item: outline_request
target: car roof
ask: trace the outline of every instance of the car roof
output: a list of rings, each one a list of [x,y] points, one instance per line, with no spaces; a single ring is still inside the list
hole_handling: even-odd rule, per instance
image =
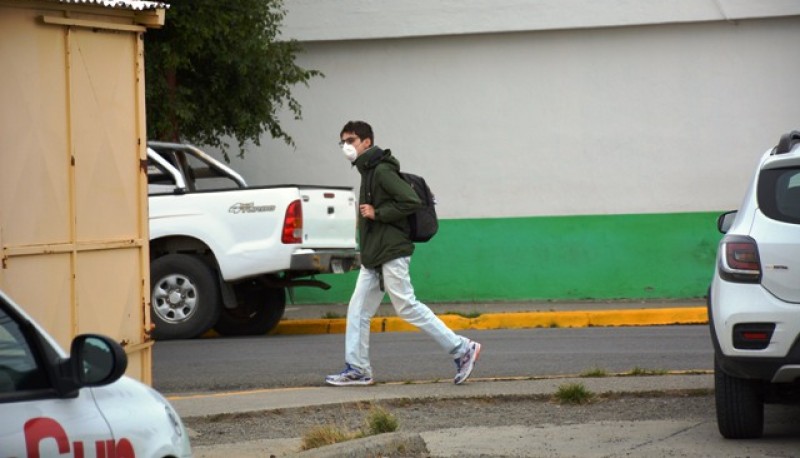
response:
[[[790,167],[800,165],[800,131],[795,130],[781,136],[778,144],[766,153],[760,169],[772,169],[786,167]]]

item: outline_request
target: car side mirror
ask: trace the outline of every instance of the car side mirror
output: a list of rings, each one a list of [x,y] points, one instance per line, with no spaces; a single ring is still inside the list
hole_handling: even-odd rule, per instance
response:
[[[726,234],[730,229],[732,225],[735,220],[738,211],[730,211],[722,214],[718,217],[717,222],[717,227],[720,233]]]
[[[87,386],[100,386],[112,383],[122,376],[127,368],[127,356],[121,346],[115,341],[105,336],[93,334],[84,334],[76,337],[72,340],[69,362],[73,379],[80,387]]]

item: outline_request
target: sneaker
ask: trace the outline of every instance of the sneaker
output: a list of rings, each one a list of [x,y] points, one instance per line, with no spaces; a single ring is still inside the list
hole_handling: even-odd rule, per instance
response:
[[[461,384],[467,380],[471,374],[474,368],[474,366],[479,357],[481,349],[481,344],[477,342],[470,340],[467,345],[467,352],[461,357],[454,360],[457,368],[457,373],[454,379],[455,384]]]
[[[337,386],[349,386],[353,385],[360,386],[372,385],[374,382],[372,377],[362,373],[361,371],[348,364],[347,363],[345,369],[340,373],[327,376],[325,382],[330,385]]]

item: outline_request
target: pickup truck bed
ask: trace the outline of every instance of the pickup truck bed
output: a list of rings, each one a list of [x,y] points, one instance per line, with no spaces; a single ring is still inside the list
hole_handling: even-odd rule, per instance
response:
[[[355,237],[356,201],[352,188],[294,185],[248,187],[243,178],[225,165],[191,145],[150,142],[148,152],[148,165],[152,307],[153,335],[158,339],[196,337],[212,327],[224,335],[264,334],[275,326],[283,314],[286,298],[285,288],[308,286],[327,288],[326,284],[312,277],[318,274],[343,273],[358,267],[359,259]]]

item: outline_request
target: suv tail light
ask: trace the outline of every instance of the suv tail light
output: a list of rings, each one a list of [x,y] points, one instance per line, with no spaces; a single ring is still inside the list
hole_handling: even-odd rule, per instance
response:
[[[769,344],[776,325],[775,323],[739,323],[734,326],[733,331],[733,342],[734,348],[741,349],[756,350],[765,349]]]
[[[753,238],[746,236],[735,235],[733,236],[727,236],[722,239],[719,260],[719,270],[721,278],[728,281],[743,283],[758,283],[761,279],[761,265],[756,242]]]
[[[299,199],[290,203],[286,211],[282,233],[282,242],[285,244],[297,244],[302,243],[303,218],[301,201]]]

